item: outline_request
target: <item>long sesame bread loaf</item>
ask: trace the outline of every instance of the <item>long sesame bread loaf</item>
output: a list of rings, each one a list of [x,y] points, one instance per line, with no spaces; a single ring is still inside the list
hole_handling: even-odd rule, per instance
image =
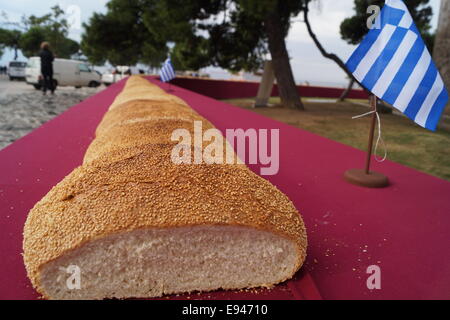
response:
[[[119,103],[106,114],[88,151],[84,164],[77,168],[52,189],[30,212],[24,228],[24,260],[28,275],[34,287],[46,298],[63,299],[145,298],[177,293],[223,289],[238,289],[273,285],[288,279],[301,267],[306,255],[306,232],[302,219],[290,200],[270,183],[252,172],[244,164],[175,164],[171,157],[175,143],[169,139],[174,128],[187,128],[186,123],[200,120],[206,129],[213,126],[187,106],[166,94],[143,78],[130,77],[124,90],[116,99]],[[134,101],[128,93],[129,88],[136,95]],[[192,155],[197,147],[189,146]],[[145,89],[156,94],[152,97]]]

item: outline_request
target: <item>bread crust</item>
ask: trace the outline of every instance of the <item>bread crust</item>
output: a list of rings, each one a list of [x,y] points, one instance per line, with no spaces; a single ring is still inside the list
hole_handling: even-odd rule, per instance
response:
[[[100,136],[110,128],[114,126],[120,125],[130,119],[143,121],[150,118],[155,119],[165,119],[169,118],[178,119],[187,119],[191,121],[198,120],[206,120],[199,115],[191,108],[183,105],[165,101],[141,100],[133,100],[124,103],[106,113],[96,130],[96,136]]]
[[[147,80],[139,76],[133,76],[128,79],[122,92],[115,98],[114,102],[110,106],[109,110],[116,108],[123,104],[137,99],[170,102],[183,105],[189,107],[187,103],[183,100],[174,95],[168,94],[163,90],[157,86],[149,83]]]
[[[305,226],[292,202],[274,186],[241,165],[175,165],[170,159],[171,145],[147,145],[136,148],[135,155],[118,161],[101,165],[105,159],[99,159],[96,163],[77,168],[55,187],[31,210],[25,226],[24,235],[24,258],[28,273],[35,287],[39,288],[39,270],[43,265],[76,248],[87,242],[115,233],[124,232],[142,228],[170,228],[182,226],[205,225],[229,225],[244,226],[272,232],[288,238],[297,244],[299,256],[299,267],[305,257],[307,244]]]
[[[24,261],[28,275],[34,287],[46,297],[45,289],[40,285],[40,271],[44,265],[88,242],[113,234],[144,228],[173,228],[185,226],[210,225],[242,226],[270,232],[289,239],[296,245],[298,256],[296,271],[302,264],[306,256],[307,240],[305,226],[298,212],[289,198],[266,180],[260,177],[241,164],[174,164],[171,159],[174,142],[169,141],[171,130],[177,128],[192,130],[192,122],[199,117],[205,128],[213,128],[209,122],[195,113],[185,112],[186,106],[175,103],[169,106],[165,103],[144,100],[138,95],[136,101],[119,104],[107,114],[102,122],[104,128],[88,149],[84,164],[76,169],[49,191],[47,195],[35,205],[29,214],[24,229]],[[162,119],[160,113],[171,112],[171,107],[190,119]],[[126,87],[143,86],[142,81],[132,77]],[[143,116],[147,117],[145,121],[126,122]]]
[[[173,131],[177,129],[187,129],[193,137],[194,131],[193,120],[185,119],[161,118],[149,116],[142,121],[133,119],[128,122],[123,122],[111,127],[96,138],[87,149],[84,159],[84,163],[89,163],[100,156],[120,149],[148,144],[164,143],[177,144],[178,142],[171,139]],[[203,129],[215,128],[208,121],[199,119],[195,121],[201,121]]]

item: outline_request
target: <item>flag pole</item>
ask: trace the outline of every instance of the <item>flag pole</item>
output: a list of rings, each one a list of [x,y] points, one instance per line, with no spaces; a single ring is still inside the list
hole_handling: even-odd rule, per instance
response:
[[[371,94],[370,98],[369,96],[371,108],[373,112],[372,114],[371,125],[369,133],[368,147],[367,152],[366,162],[365,169],[365,174],[370,174],[370,166],[372,154],[373,146],[373,141],[375,128],[377,117],[377,97],[373,94]]]
[[[369,97],[369,104],[371,108],[372,114],[370,129],[369,134],[368,146],[365,165],[365,169],[351,169],[345,172],[344,177],[347,182],[357,185],[370,188],[380,188],[388,186],[389,182],[387,177],[381,173],[375,172],[370,170],[370,166],[371,162],[373,146],[374,135],[377,118],[377,98],[373,93]]]

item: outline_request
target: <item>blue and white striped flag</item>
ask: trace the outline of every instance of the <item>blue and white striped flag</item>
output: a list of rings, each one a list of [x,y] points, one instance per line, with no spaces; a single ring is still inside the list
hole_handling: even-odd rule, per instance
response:
[[[381,11],[378,22],[368,33],[349,59],[346,64],[355,77],[359,81],[376,96],[392,105],[411,119],[421,126],[434,131],[437,126],[440,117],[448,100],[448,94],[442,79],[406,6],[402,0],[386,0],[385,5]]]
[[[166,82],[167,82],[175,78],[176,77],[174,69],[171,63],[171,61],[169,57],[164,63],[159,73],[161,81]]]

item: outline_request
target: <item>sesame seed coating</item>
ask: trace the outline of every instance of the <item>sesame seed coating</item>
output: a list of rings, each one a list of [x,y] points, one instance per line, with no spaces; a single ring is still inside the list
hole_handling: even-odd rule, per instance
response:
[[[305,259],[307,242],[305,227],[300,215],[289,198],[269,182],[254,173],[243,164],[176,164],[172,162],[171,155],[175,142],[170,141],[171,131],[177,128],[185,128],[192,133],[194,120],[203,121],[203,129],[214,128],[208,121],[178,102],[164,100],[146,100],[147,92],[141,95],[142,88],[151,88],[159,95],[158,87],[139,77],[130,77],[122,95],[132,90],[136,96],[133,102],[129,96],[106,114],[99,128],[98,135],[86,152],[84,164],[76,169],[50,190],[48,194],[36,204],[29,214],[24,229],[24,260],[28,275],[36,289],[46,295],[40,285],[40,268],[47,263],[86,243],[112,234],[144,228],[170,228],[200,225],[223,225],[244,226],[275,233],[289,239],[296,244],[299,253],[298,270]],[[195,150],[191,145],[192,157]]]
[[[174,119],[154,118],[150,117],[143,121],[133,121],[123,122],[116,126],[111,127],[100,135],[96,137],[88,148],[85,155],[84,163],[89,162],[103,154],[116,150],[133,146],[138,146],[150,143],[167,143],[176,144],[171,141],[172,132],[177,129],[186,129],[194,136],[193,120],[184,119]],[[214,128],[210,123],[204,120],[200,120],[204,129]]]
[[[124,103],[118,107],[107,112],[97,128],[96,135],[99,136],[111,127],[122,124],[131,119],[144,121],[147,119],[162,119],[167,118],[195,120],[205,120],[191,108],[183,105],[165,101],[139,100],[132,100]]]

